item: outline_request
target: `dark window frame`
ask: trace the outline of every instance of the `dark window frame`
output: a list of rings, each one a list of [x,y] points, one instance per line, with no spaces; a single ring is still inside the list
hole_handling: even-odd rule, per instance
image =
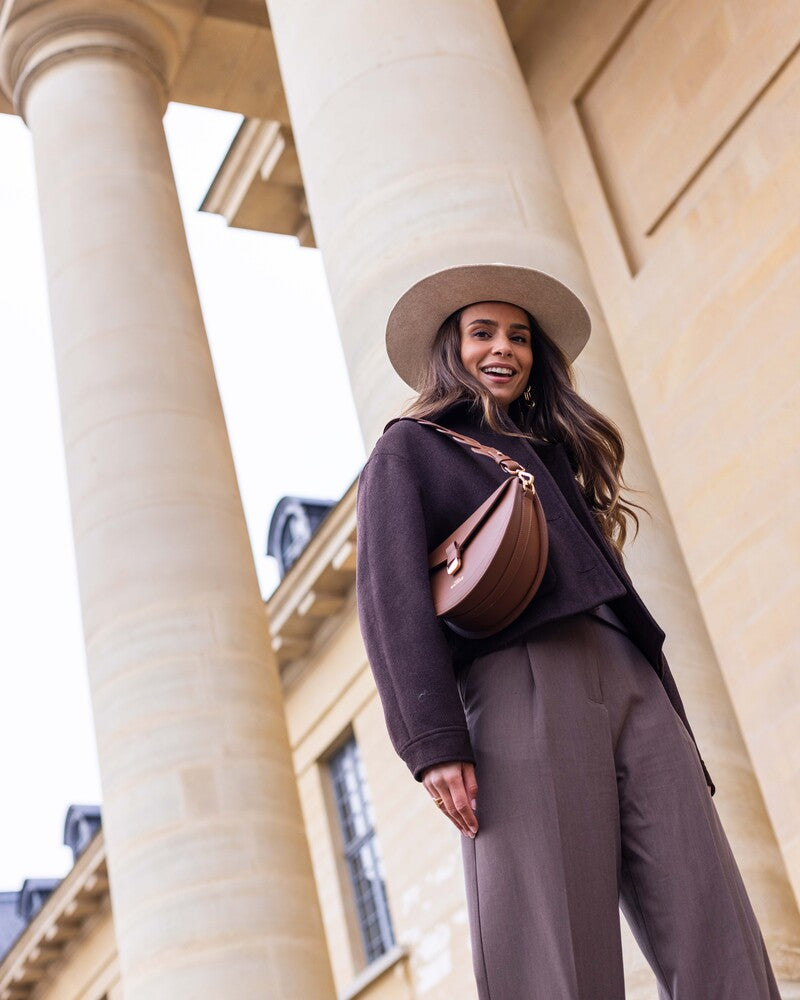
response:
[[[396,943],[386,893],[382,861],[375,830],[370,798],[364,774],[363,763],[355,737],[351,734],[328,758],[327,763],[330,777],[333,801],[337,815],[345,865],[348,869],[353,904],[367,966],[387,953]]]

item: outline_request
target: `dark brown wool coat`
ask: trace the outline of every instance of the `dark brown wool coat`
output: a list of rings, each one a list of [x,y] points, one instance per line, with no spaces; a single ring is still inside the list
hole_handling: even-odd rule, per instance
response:
[[[361,629],[393,746],[419,781],[428,766],[454,760],[475,762],[457,686],[457,674],[476,657],[519,641],[539,625],[607,603],[621,619],[633,639],[658,674],[672,704],[691,735],[679,693],[662,652],[664,634],[646,608],[592,516],[574,478],[565,449],[560,445],[535,446],[527,440],[498,434],[483,426],[466,402],[449,408],[436,421],[508,454],[532,472],[548,524],[549,540],[548,566],[539,591],[521,617],[497,635],[481,640],[462,639],[440,622],[434,614],[427,571],[427,553],[473,511],[502,480],[505,475],[494,462],[473,453],[447,437],[407,419],[390,422],[372,452],[360,476],[357,504],[357,596]],[[703,764],[708,786],[715,789]]]

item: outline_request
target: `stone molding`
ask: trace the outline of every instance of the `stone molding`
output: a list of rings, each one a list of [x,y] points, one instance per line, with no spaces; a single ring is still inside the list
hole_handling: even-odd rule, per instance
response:
[[[57,976],[56,969],[68,954],[68,949],[91,920],[109,904],[109,889],[104,836],[100,829],[73,866],[23,932],[0,963],[0,1000],[28,1000],[47,977]]]
[[[264,182],[268,180],[276,163],[287,145],[279,121],[265,121],[251,118],[244,121],[226,157],[229,162],[229,169],[224,172],[220,169],[204,200],[201,210],[222,215],[230,226],[251,185],[259,176]]]
[[[99,0],[43,0],[11,20],[0,39],[0,86],[12,102],[16,113],[25,120],[25,101],[31,84],[45,70],[63,61],[83,56],[108,56],[132,62],[153,78],[161,94],[164,109],[168,99],[167,86],[177,67],[180,55],[178,39],[171,25],[142,0],[116,0],[112,6]]]
[[[318,648],[323,637],[341,621],[341,617],[353,609],[351,599],[356,573],[356,503],[358,479],[356,479],[342,498],[329,512],[297,560],[290,568],[266,603],[273,653],[276,657],[285,690],[304,667],[308,656]]]

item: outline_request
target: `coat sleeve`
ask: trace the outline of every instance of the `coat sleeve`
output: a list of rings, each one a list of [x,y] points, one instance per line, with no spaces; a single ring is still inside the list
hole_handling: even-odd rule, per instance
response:
[[[403,456],[385,451],[373,453],[360,475],[357,502],[357,599],[360,625],[368,657],[380,697],[391,742],[418,781],[427,767],[450,761],[475,762],[462,705],[456,683],[450,648],[433,606],[428,575],[423,496],[410,464]]]
[[[695,745],[703,772],[712,797],[716,789],[698,748],[695,737],[689,724],[681,697],[665,656],[662,650],[661,657],[661,680],[670,701],[693,741]]]

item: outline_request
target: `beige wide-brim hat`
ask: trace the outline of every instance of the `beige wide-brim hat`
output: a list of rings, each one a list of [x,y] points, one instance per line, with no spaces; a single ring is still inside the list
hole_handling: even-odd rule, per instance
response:
[[[543,331],[573,362],[587,342],[590,334],[591,321],[585,306],[571,289],[549,274],[524,266],[493,263],[450,267],[428,275],[411,286],[400,298],[392,310],[387,323],[386,348],[392,365],[403,380],[414,389],[419,389],[436,334],[442,323],[454,312],[473,303],[493,301],[503,302],[520,307],[533,316]]]

